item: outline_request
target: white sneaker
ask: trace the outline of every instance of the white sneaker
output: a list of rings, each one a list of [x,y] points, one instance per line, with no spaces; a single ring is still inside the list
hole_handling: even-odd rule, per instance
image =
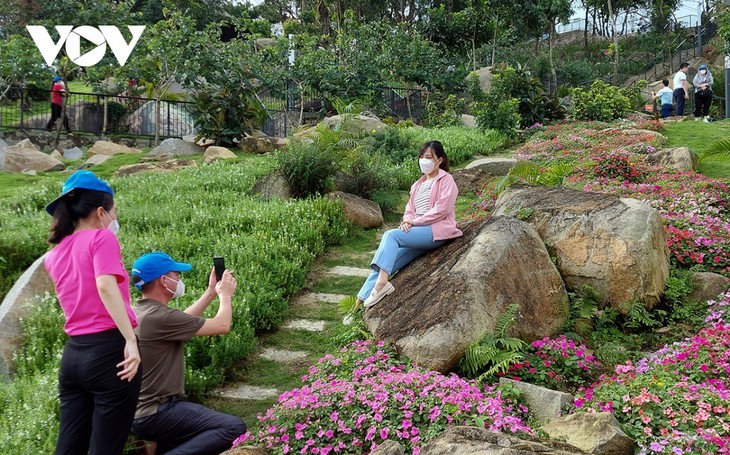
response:
[[[711,123],[709,121],[709,118],[708,117],[704,117],[703,122],[707,123]]]
[[[370,308],[376,304],[386,296],[394,292],[395,290],[394,286],[388,281],[385,286],[377,293],[374,288],[369,297],[365,300],[363,304],[365,308]]]

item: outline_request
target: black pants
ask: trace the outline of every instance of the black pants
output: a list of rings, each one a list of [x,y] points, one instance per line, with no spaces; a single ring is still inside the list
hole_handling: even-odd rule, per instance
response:
[[[676,116],[684,116],[685,100],[685,92],[683,88],[679,88],[673,90],[673,96],[676,102]]]
[[[697,117],[703,116],[704,117],[709,116],[709,111],[712,100],[713,94],[712,90],[708,89],[699,89],[695,94],[695,105],[694,116]]]
[[[58,104],[52,103],[51,106],[51,118],[46,126],[46,130],[51,130],[56,121],[61,117],[62,113],[62,106]],[[67,132],[71,132],[67,116],[63,116],[63,125]]]
[[[92,334],[70,337],[64,347],[59,374],[60,421],[59,435],[55,455],[86,455],[89,451],[93,455],[121,455],[130,430],[138,399],[142,378],[141,367],[131,382],[119,378],[117,374],[120,370],[116,365],[124,359],[125,340],[117,329]]]

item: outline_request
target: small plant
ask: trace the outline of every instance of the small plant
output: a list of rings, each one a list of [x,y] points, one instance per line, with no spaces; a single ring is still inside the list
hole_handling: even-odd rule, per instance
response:
[[[561,186],[565,180],[575,170],[575,165],[564,162],[560,162],[547,166],[541,166],[535,163],[527,161],[519,161],[506,175],[497,180],[495,186],[497,194],[501,194],[507,187],[513,184],[518,183],[533,185],[556,186]]]
[[[535,210],[532,208],[521,208],[516,211],[514,215],[514,218],[525,221],[526,220],[527,220],[533,215]]]
[[[522,352],[527,346],[521,339],[507,337],[508,332],[516,321],[519,305],[511,304],[506,311],[498,316],[494,334],[488,333],[483,336],[480,341],[468,347],[463,358],[457,368],[468,377],[477,377],[478,382],[484,382],[495,377],[499,373],[504,373],[514,364],[520,361],[523,357]]]
[[[445,96],[439,92],[432,96],[426,109],[426,115],[428,126],[433,127],[438,127],[461,126],[461,116],[464,112],[466,103],[464,99],[452,94]]]
[[[278,169],[289,183],[293,197],[304,198],[314,195],[323,194],[333,187],[333,180],[336,170],[336,160],[332,153],[323,150],[314,144],[291,143],[287,152],[283,152],[278,155]]]
[[[573,109],[572,116],[577,119],[582,120],[591,120],[608,121],[624,117],[631,109],[631,101],[621,88],[612,86],[605,82],[600,80],[595,80],[588,91],[581,89],[575,89],[573,93]]]
[[[598,155],[594,160],[597,164],[593,167],[592,171],[595,177],[600,178],[617,179],[630,182],[639,182],[643,179],[643,175],[639,168],[631,162],[628,154],[618,151]]]

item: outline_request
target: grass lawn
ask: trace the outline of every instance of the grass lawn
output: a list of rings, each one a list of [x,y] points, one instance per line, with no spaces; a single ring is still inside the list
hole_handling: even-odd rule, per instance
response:
[[[688,147],[701,158],[710,148],[715,142],[730,137],[730,119],[711,123],[688,121],[664,124],[666,129],[664,133],[668,139],[668,145],[671,147]],[[716,160],[702,162],[699,167],[699,172],[709,177],[725,179],[730,178],[730,159]]]

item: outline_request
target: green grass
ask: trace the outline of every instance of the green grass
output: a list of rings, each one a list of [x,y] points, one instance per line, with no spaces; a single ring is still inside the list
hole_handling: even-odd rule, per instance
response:
[[[665,129],[664,133],[668,139],[668,146],[673,147],[688,147],[701,158],[710,148],[715,142],[730,137],[730,120],[726,120],[710,123],[688,121],[665,124]],[[700,164],[698,171],[708,177],[725,179],[730,177],[730,159],[705,161]]]

